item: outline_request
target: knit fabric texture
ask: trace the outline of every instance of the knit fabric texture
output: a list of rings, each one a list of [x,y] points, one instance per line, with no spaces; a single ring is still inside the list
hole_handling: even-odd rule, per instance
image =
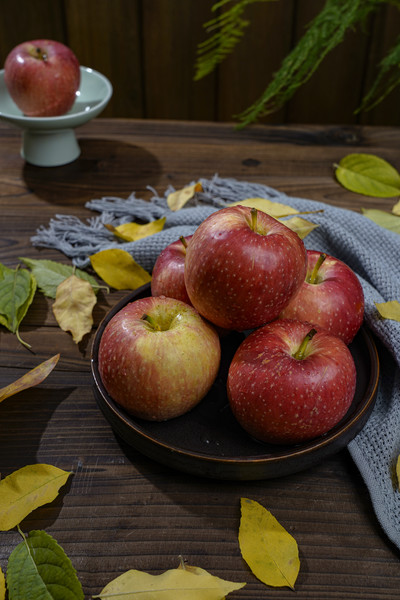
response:
[[[320,211],[306,217],[318,226],[304,240],[306,248],[325,252],[342,260],[354,270],[361,282],[365,298],[365,323],[375,336],[379,348],[381,369],[376,401],[372,414],[363,429],[348,445],[348,449],[368,488],[377,519],[390,540],[400,549],[400,495],[396,473],[396,462],[400,452],[400,322],[380,318],[375,303],[400,299],[400,236],[377,225],[361,214],[303,198],[291,197],[265,185],[217,177],[199,180],[203,189],[181,210],[173,212],[167,206],[167,195],[175,189],[169,187],[161,197],[150,187],[153,196],[149,202],[138,198],[133,194],[127,199],[107,197],[90,201],[85,205],[99,214],[85,222],[73,216],[56,215],[47,226],[41,226],[32,240],[33,245],[60,249],[77,267],[85,268],[90,264],[89,256],[103,249],[118,247],[128,251],[141,266],[150,271],[162,249],[180,237],[190,235],[207,216],[230,203],[250,198],[265,198],[291,206],[300,211]],[[115,226],[136,220],[147,222],[164,216],[166,220],[163,231],[135,242],[118,242],[104,224],[109,223]]]

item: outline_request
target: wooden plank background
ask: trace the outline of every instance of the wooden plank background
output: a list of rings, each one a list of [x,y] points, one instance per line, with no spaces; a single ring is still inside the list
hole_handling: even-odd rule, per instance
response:
[[[293,44],[303,35],[305,27],[324,5],[325,0],[279,0],[251,5],[245,15],[252,21],[244,37],[232,56],[219,66],[216,72],[197,82],[193,80],[197,44],[205,38],[204,24],[211,16],[212,0],[39,0],[0,0],[0,63],[4,64],[5,57],[16,44],[29,39],[50,38],[64,42],[74,50],[81,64],[99,70],[111,80],[114,88],[113,98],[102,116],[109,117],[230,121],[259,97]],[[371,111],[358,115],[353,113],[375,76],[378,63],[394,43],[400,31],[400,10],[383,2],[381,7],[364,25],[349,33],[344,40],[324,61],[319,69],[284,108],[262,120],[268,123],[294,123],[400,125],[400,89],[396,89],[386,100]]]

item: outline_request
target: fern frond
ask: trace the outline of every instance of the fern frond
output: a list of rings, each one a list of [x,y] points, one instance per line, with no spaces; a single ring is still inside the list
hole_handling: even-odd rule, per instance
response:
[[[223,7],[233,1],[234,3],[231,7],[225,10],[219,15],[205,23],[203,26],[208,33],[216,32],[206,40],[198,44],[194,80],[198,80],[204,77],[210,73],[231,53],[243,36],[245,30],[250,22],[242,17],[248,5],[257,2],[265,2],[273,0],[221,0],[213,5],[212,11],[216,12]]]
[[[356,24],[364,20],[368,14],[380,5],[383,0],[327,0],[325,6],[310,24],[306,32],[294,48],[286,57],[270,83],[257,101],[237,117],[241,123],[240,128],[257,120],[260,116],[264,116],[281,108],[294,94],[299,87],[309,80],[327,54],[342,42],[346,32]]]
[[[386,56],[381,62],[379,66],[379,72],[371,88],[362,101],[360,107],[355,111],[357,113],[363,110],[369,111],[373,108],[385,98],[386,98],[391,91],[400,84],[400,35],[394,45]]]

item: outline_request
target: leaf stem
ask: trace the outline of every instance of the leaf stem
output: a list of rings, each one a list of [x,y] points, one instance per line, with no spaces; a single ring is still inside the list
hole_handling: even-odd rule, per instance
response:
[[[317,332],[317,330],[313,328],[307,333],[296,352],[291,356],[297,360],[303,360],[305,357],[305,353],[308,345],[310,341],[314,336]]]
[[[312,284],[316,284],[317,282],[319,270],[321,266],[327,257],[326,253],[321,253],[314,267],[308,280],[308,283]]]

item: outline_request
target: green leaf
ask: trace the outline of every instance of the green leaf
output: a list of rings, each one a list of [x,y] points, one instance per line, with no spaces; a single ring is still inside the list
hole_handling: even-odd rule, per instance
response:
[[[12,552],[9,559],[6,578],[9,597],[9,600],[84,600],[82,587],[77,577],[76,572],[70,560],[52,536],[43,531],[33,529],[26,538],[21,532],[23,540]]]
[[[385,160],[374,155],[368,154],[349,154],[340,161],[336,171],[336,176],[339,182],[348,190],[364,195],[383,198],[392,197],[400,195],[400,175],[396,169]]]
[[[361,210],[364,215],[377,224],[396,233],[400,234],[400,216],[394,215],[394,214],[377,209],[366,209],[362,208]]]
[[[72,266],[49,260],[40,260],[21,257],[20,259],[25,265],[31,269],[33,274],[37,281],[38,286],[41,292],[48,297],[55,299],[58,285],[73,274],[80,278],[89,282],[96,293],[101,287],[94,277],[83,271]]]
[[[18,268],[14,270],[6,268],[2,265],[3,278],[0,281],[0,324],[3,325],[13,333],[15,333],[20,342],[29,347],[29,345],[22,340],[19,335],[19,326],[26,314],[35,294],[37,285],[36,280],[28,270]]]

